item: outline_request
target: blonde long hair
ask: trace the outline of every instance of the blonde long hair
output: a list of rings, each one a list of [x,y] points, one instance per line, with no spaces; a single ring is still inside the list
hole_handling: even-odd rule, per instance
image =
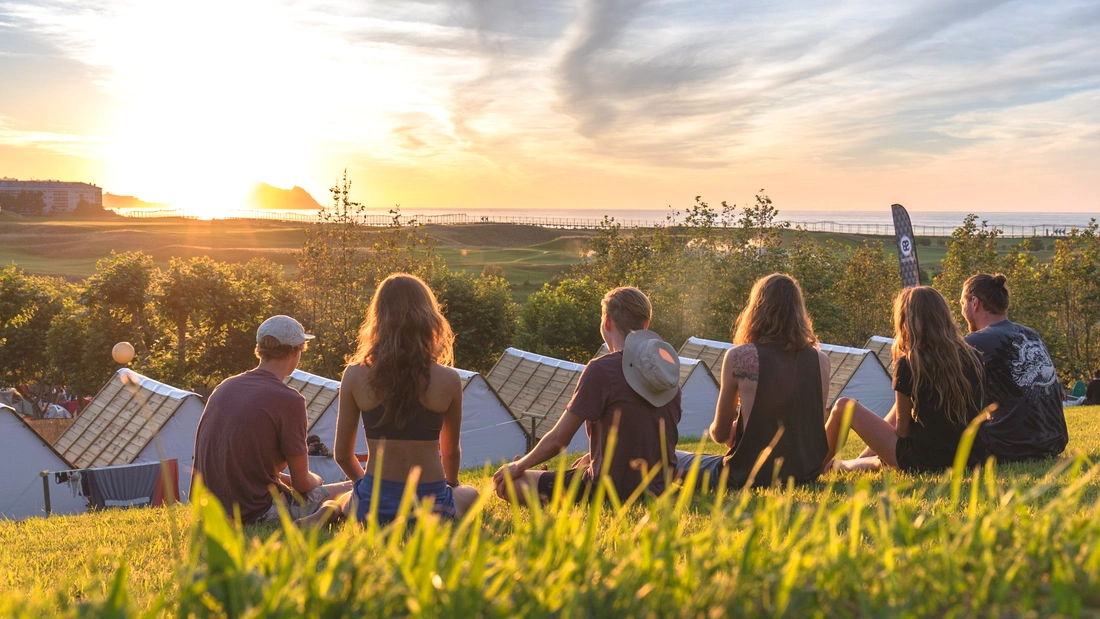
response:
[[[446,318],[441,314],[438,302],[429,287],[418,277],[403,273],[395,273],[386,278],[377,288],[359,332],[357,349],[348,360],[349,364],[362,364],[370,367],[368,382],[377,394],[384,394],[385,412],[378,425],[383,426],[391,422],[398,428],[404,427],[410,414],[429,385],[432,363],[452,365],[454,335]]]
[[[893,310],[895,338],[891,353],[894,361],[905,358],[912,372],[913,416],[917,420],[918,393],[921,386],[930,386],[937,396],[948,418],[961,427],[968,423],[968,412],[980,409],[983,398],[984,367],[977,351],[966,343],[944,297],[935,288],[920,286],[904,289],[896,297]],[[973,387],[967,377],[968,371],[978,378],[979,394],[976,399]]]
[[[799,283],[791,276],[776,273],[759,279],[752,288],[748,302],[736,321],[733,336],[733,344],[756,343],[775,346],[786,351],[797,351],[816,344],[818,340],[813,330],[812,321],[807,312]]]

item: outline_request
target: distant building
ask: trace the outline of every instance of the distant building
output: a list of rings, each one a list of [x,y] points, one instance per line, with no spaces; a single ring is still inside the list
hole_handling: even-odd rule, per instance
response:
[[[5,178],[0,181],[0,195],[16,196],[23,192],[36,192],[41,194],[44,204],[42,213],[68,213],[73,211],[82,200],[98,210],[102,208],[103,201],[102,197],[103,193],[102,189],[98,186],[86,183],[57,181],[53,180],[42,181],[34,180],[28,181]]]

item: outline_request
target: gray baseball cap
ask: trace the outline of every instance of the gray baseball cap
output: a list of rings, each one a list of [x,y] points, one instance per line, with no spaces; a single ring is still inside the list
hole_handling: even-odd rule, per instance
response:
[[[631,388],[654,406],[662,406],[673,400],[679,390],[680,366],[679,356],[673,347],[661,339],[659,335],[649,330],[636,330],[628,335],[624,344],[623,357],[623,370],[626,379]]]
[[[307,340],[313,339],[314,335],[306,334],[303,326],[292,317],[284,315],[276,315],[265,320],[259,327],[257,331],[257,344],[264,336],[272,336],[283,345],[296,346],[303,344]]]

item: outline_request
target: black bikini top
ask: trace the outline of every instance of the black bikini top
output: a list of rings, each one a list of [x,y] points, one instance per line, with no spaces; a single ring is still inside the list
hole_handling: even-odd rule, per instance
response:
[[[377,426],[384,416],[385,410],[384,405],[380,405],[368,411],[361,412],[366,438],[374,440],[382,439],[395,440],[416,440],[438,442],[443,422],[444,415],[430,410],[418,402],[412,416],[406,422],[403,428],[397,429],[392,421],[383,426]]]

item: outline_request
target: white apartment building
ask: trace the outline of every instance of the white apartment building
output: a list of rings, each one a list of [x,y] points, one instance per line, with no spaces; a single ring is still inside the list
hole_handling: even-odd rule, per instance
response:
[[[35,180],[28,181],[4,178],[0,180],[0,194],[17,194],[23,191],[41,192],[44,202],[43,213],[64,213],[71,212],[82,199],[95,206],[102,207],[102,189],[96,185],[85,183],[50,180],[43,181]]]

